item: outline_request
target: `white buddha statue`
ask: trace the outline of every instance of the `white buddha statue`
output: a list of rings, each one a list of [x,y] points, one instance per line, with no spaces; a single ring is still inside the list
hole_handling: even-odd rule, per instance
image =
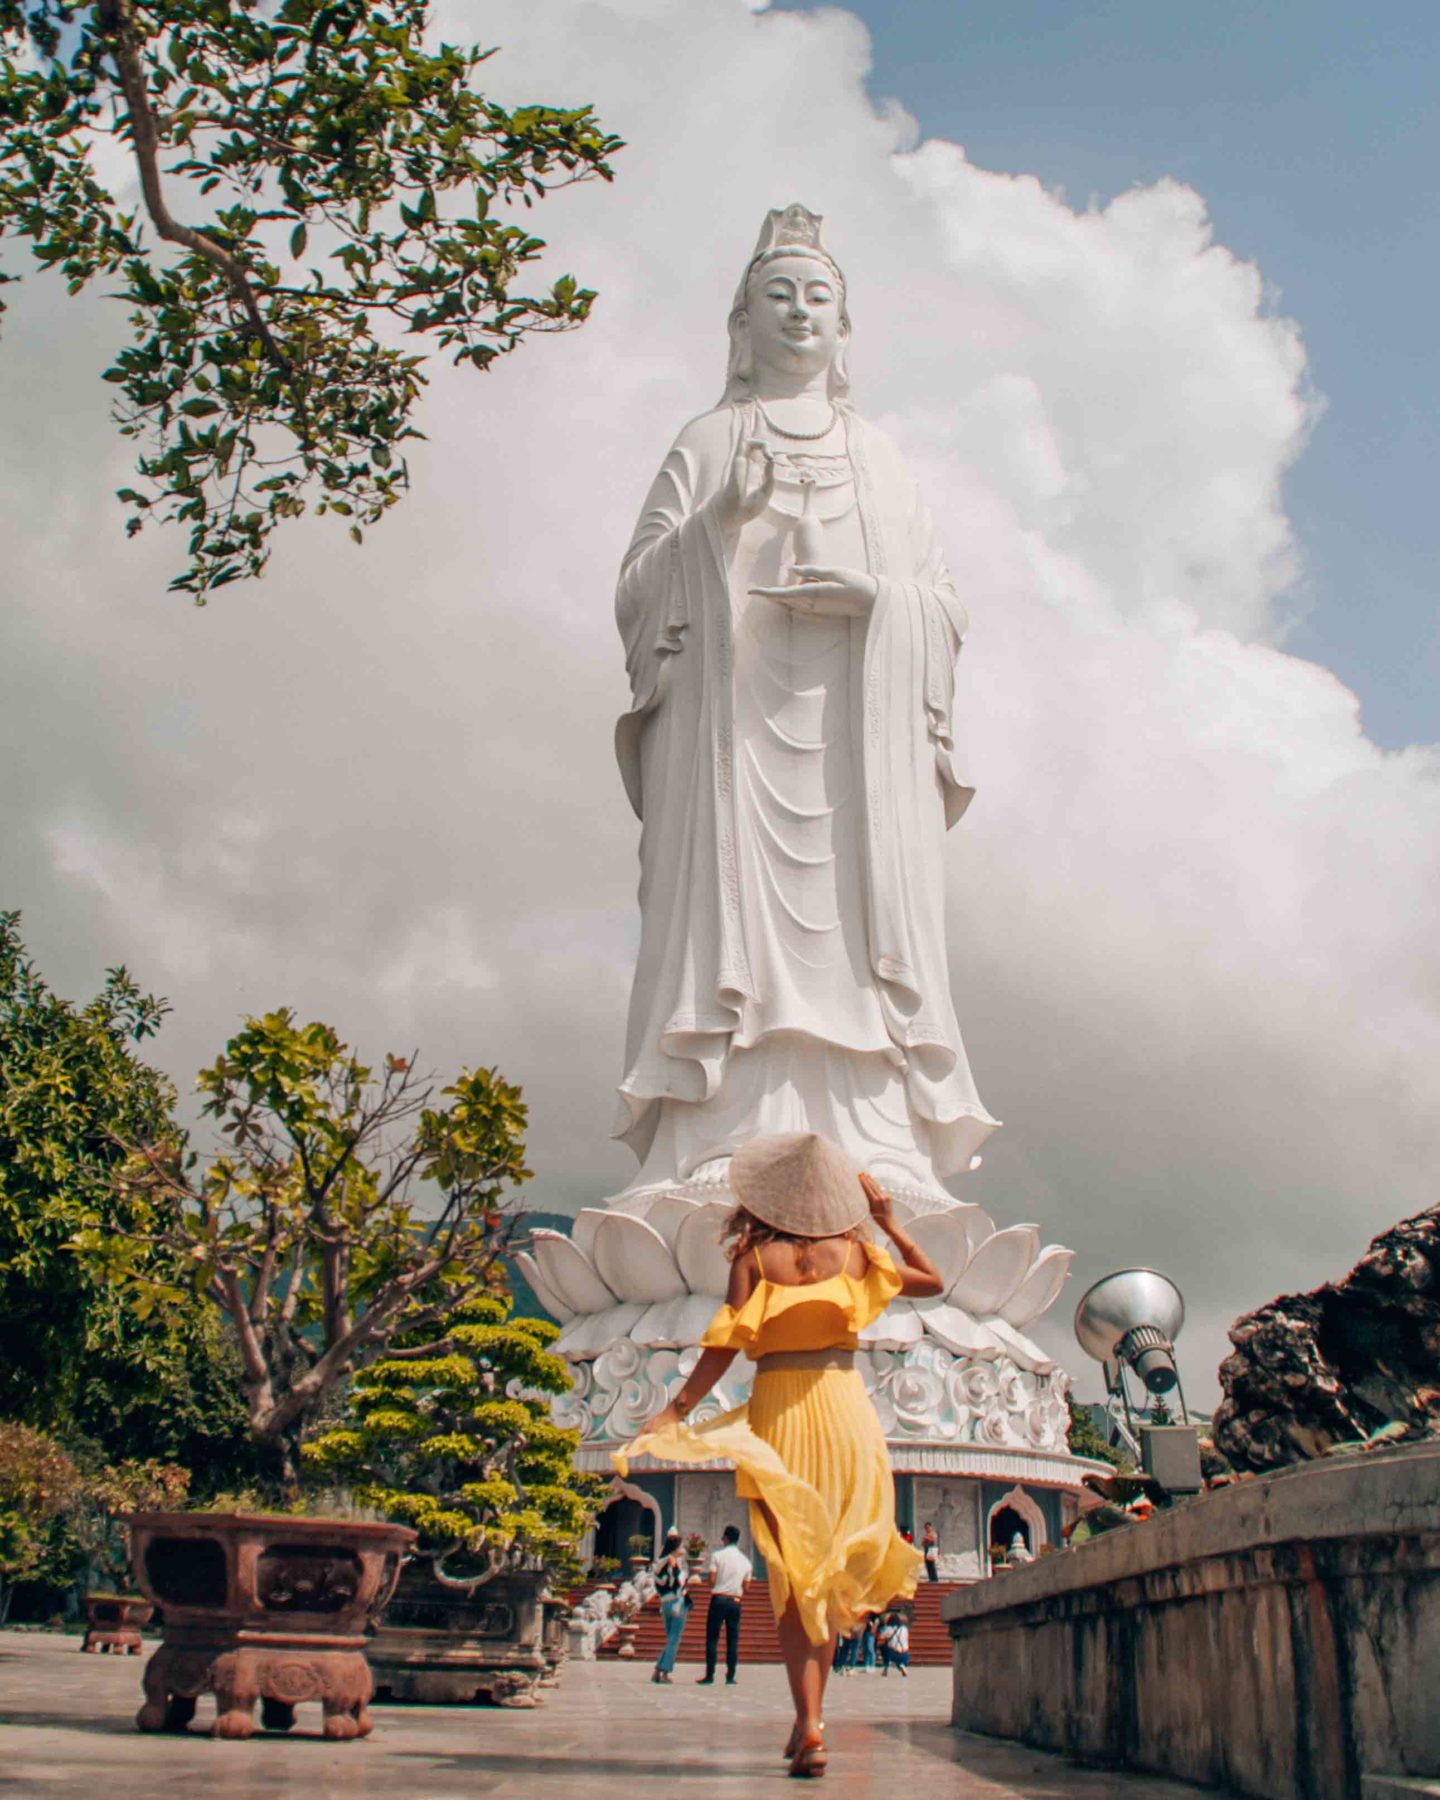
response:
[[[619,1131],[643,1165],[621,1206],[663,1192],[699,1196],[722,1185],[729,1152],[759,1132],[817,1129],[921,1212],[948,1204],[940,1179],[967,1169],[995,1123],[977,1096],[951,998],[945,940],[943,844],[972,795],[954,766],[951,727],[954,663],[968,625],[926,510],[894,444],[852,408],[846,362],[851,330],[843,274],[820,243],[820,218],[797,205],[770,213],[729,315],[730,360],[722,403],[684,426],[652,486],[621,573],[617,603],[634,701],[616,733],[629,798],[641,820],[641,943],[631,1002]]]

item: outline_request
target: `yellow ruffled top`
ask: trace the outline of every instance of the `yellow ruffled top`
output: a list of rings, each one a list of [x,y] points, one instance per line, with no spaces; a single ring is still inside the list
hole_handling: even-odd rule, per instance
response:
[[[742,1307],[722,1306],[700,1341],[703,1347],[739,1350],[752,1359],[773,1353],[837,1348],[856,1349],[859,1332],[881,1315],[902,1287],[902,1280],[886,1250],[861,1240],[867,1265],[863,1275],[840,1274],[817,1282],[795,1285],[776,1283],[763,1276]]]

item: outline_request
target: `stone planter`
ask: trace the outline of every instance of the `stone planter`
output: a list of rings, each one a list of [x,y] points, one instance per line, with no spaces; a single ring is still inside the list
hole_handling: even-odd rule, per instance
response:
[[[540,1685],[548,1687],[558,1685],[560,1668],[570,1655],[569,1625],[572,1609],[567,1600],[550,1596],[542,1602],[542,1654],[547,1668]]]
[[[261,1724],[268,1730],[290,1730],[299,1703],[320,1701],[325,1738],[350,1740],[372,1729],[366,1708],[373,1686],[365,1655],[365,1624],[390,1596],[414,1533],[403,1526],[285,1516],[209,1513],[141,1513],[130,1516],[133,1572],[140,1590],[163,1612],[163,1641],[144,1669],[145,1701],[136,1720],[141,1731],[183,1730],[194,1716],[200,1693],[215,1694],[214,1736],[244,1738],[254,1734],[254,1702],[262,1702]]]
[[[141,1629],[153,1617],[154,1607],[149,1601],[138,1596],[107,1593],[94,1593],[85,1595],[82,1603],[88,1627],[81,1645],[82,1652],[91,1653],[103,1652],[138,1655],[142,1649]]]
[[[542,1603],[547,1578],[542,1571],[505,1571],[469,1593],[448,1588],[435,1579],[424,1557],[405,1565],[397,1589],[367,1650],[378,1699],[432,1703],[491,1704],[508,1707],[531,1707],[538,1703],[536,1690],[547,1671]]]

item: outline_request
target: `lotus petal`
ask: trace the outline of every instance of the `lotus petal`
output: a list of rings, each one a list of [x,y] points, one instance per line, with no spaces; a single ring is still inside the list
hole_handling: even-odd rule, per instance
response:
[[[1002,1317],[1013,1326],[1022,1329],[1045,1312],[1058,1296],[1068,1276],[1074,1253],[1057,1245],[1050,1245],[1043,1250],[1025,1278],[1000,1310]]]
[[[553,1347],[574,1361],[592,1358],[605,1352],[616,1340],[626,1338],[646,1309],[638,1303],[609,1306],[600,1312],[576,1316],[562,1332]]]
[[[621,1300],[651,1303],[680,1297],[687,1291],[683,1277],[662,1235],[643,1220],[613,1211],[604,1218],[595,1233],[594,1254],[596,1269]]]
[[[575,1312],[590,1313],[603,1311],[616,1303],[616,1297],[606,1285],[584,1253],[567,1237],[557,1232],[537,1228],[532,1234],[532,1250],[546,1284]]]
[[[979,1323],[998,1338],[1011,1358],[1021,1367],[1037,1373],[1048,1373],[1056,1367],[1055,1361],[1038,1346],[998,1315],[980,1319]]]
[[[695,1203],[685,1200],[674,1194],[666,1193],[659,1195],[652,1201],[644,1215],[644,1221],[660,1234],[667,1244],[673,1248],[676,1244],[679,1231],[688,1216],[695,1211]]]
[[[973,1253],[966,1216],[982,1211],[977,1205],[956,1205],[945,1211],[926,1215],[916,1220],[910,1228],[910,1233],[918,1244],[935,1263],[942,1277],[943,1292],[948,1292],[963,1272]]]
[[[594,1261],[594,1240],[599,1224],[611,1214],[607,1207],[587,1207],[581,1209],[572,1222],[570,1238],[588,1259]]]
[[[516,1251],[514,1260],[541,1304],[563,1327],[574,1315],[574,1311],[559,1296],[545,1279],[534,1257],[526,1251]]]
[[[878,1318],[860,1332],[859,1343],[868,1348],[898,1349],[919,1342],[923,1336],[923,1325],[913,1306],[907,1301],[896,1301]]]
[[[964,1272],[946,1296],[950,1301],[978,1318],[997,1313],[1022,1282],[1039,1250],[1039,1229],[1032,1225],[1016,1225],[990,1235],[976,1250]]]
[[[722,1202],[711,1202],[692,1208],[690,1215],[681,1226],[675,1241],[677,1262],[688,1286],[694,1293],[724,1297],[728,1287],[730,1264],[720,1244],[720,1231],[732,1208]]]
[[[924,1330],[956,1355],[969,1356],[992,1360],[1001,1354],[1002,1347],[997,1337],[960,1308],[942,1300],[931,1303],[920,1303],[916,1309]]]
[[[982,1244],[994,1235],[996,1230],[993,1218],[981,1206],[975,1205],[965,1211],[965,1224],[972,1257]]]
[[[653,1304],[645,1310],[629,1332],[633,1341],[645,1347],[685,1348],[696,1343],[712,1320],[716,1309],[712,1296],[687,1293],[677,1298]]]

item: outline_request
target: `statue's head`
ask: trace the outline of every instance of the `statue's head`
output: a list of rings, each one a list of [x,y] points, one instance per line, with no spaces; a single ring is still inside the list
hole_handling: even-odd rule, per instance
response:
[[[828,368],[831,399],[844,399],[850,388],[846,358],[850,329],[843,272],[820,244],[821,218],[797,203],[769,212],[755,251],[742,278],[729,319],[730,350],[724,399],[734,402],[755,391],[757,371],[767,367],[783,373],[811,375]]]

